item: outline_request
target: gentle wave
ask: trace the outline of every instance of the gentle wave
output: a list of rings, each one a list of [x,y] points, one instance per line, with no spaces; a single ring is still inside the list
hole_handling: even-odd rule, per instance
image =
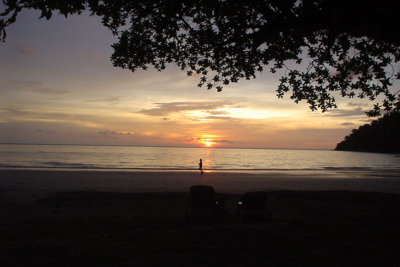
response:
[[[79,164],[74,164],[56,163],[52,162],[52,165],[29,166],[27,165],[6,165],[0,164],[0,168],[5,169],[61,169],[84,170],[99,170],[132,171],[138,171],[142,170],[147,171],[153,170],[158,171],[199,171],[195,168],[188,168],[180,167],[182,168],[170,167],[116,167],[98,166]],[[333,171],[337,172],[356,171],[360,172],[367,171],[399,171],[400,168],[384,168],[356,167],[327,167],[323,168],[293,168],[289,169],[279,168],[266,168],[262,169],[246,168],[204,168],[203,171],[231,171],[235,172],[238,171],[261,172],[268,172],[275,171],[279,172],[302,171]]]
[[[381,168],[364,167],[324,167],[324,169],[329,170],[353,170],[357,171],[360,170],[360,171],[364,170],[368,171],[366,170],[379,169],[383,169]]]
[[[83,164],[81,163],[71,163],[59,162],[51,161],[49,162],[42,162],[41,165],[58,168],[58,167],[63,168],[61,167],[76,168],[90,168],[95,167],[95,166]]]

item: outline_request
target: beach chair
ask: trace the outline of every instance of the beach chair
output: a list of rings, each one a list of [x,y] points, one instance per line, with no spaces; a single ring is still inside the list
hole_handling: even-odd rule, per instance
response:
[[[189,210],[186,214],[186,218],[188,222],[210,222],[215,220],[224,213],[224,202],[222,198],[218,199],[215,198],[215,192],[213,187],[204,185],[197,185],[190,187],[190,193],[191,203]]]
[[[242,201],[238,202],[237,209],[237,213],[242,223],[253,222],[266,222],[271,220],[271,215],[267,208],[267,192],[248,192],[243,195]]]

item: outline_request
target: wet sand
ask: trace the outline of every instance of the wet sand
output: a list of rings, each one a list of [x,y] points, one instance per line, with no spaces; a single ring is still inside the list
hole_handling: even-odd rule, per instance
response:
[[[61,170],[57,169],[49,170],[0,170],[0,189],[3,193],[3,197],[14,199],[15,201],[32,200],[58,192],[83,191],[126,192],[188,192],[189,186],[197,184],[204,184],[213,186],[217,192],[236,194],[240,194],[250,191],[302,190],[340,190],[393,193],[400,194],[400,172],[392,171],[378,171],[293,171],[279,172],[275,171],[265,172],[214,172],[206,171],[203,176],[197,171],[126,171],[104,170],[100,171],[88,170]]]
[[[209,172],[202,176],[196,172],[158,172],[154,171],[136,172],[92,171],[0,170],[0,242],[0,266],[188,266],[222,266],[276,265],[295,266],[335,266],[339,265],[396,266],[400,264],[398,254],[400,235],[400,178],[397,172],[282,172],[248,173]],[[189,203],[188,188],[194,184],[209,184],[216,189],[218,196],[225,197],[226,213],[215,222],[204,224],[189,224],[184,220]],[[260,190],[269,192],[268,206],[272,216],[272,222],[242,224],[236,215],[236,204],[243,192]]]

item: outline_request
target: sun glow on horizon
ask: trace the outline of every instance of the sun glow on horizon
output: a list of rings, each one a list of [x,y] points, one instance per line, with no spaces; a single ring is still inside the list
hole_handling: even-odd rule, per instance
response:
[[[110,67],[109,46],[97,41],[114,42],[112,35],[100,24],[93,23],[94,17],[81,18],[67,22],[59,15],[55,25],[43,31],[41,22],[34,16],[21,14],[29,27],[13,27],[8,33],[21,42],[16,50],[14,43],[0,48],[0,58],[11,59],[0,61],[0,143],[67,144],[189,147],[202,148],[204,153],[211,153],[214,148],[262,148],[331,149],[358,124],[363,125],[366,119],[364,111],[372,103],[362,100],[340,101],[340,108],[324,113],[309,111],[307,102],[296,105],[290,98],[277,99],[275,95],[276,76],[265,72],[254,80],[246,81],[233,85],[222,94],[212,90],[195,90],[199,77],[189,77],[176,66],[171,65],[162,73],[152,69],[133,73]],[[83,45],[66,47],[58,41],[61,32],[64,39],[72,43],[82,44],[80,36],[88,37]],[[59,55],[60,50],[64,51],[62,59],[53,62]],[[32,72],[32,66],[38,67]],[[76,28],[76,23],[83,27]],[[87,35],[88,30],[94,33]]]
[[[204,147],[208,147],[209,148],[214,146],[215,144],[216,143],[214,138],[217,136],[211,135],[202,135],[202,137],[198,139],[199,143],[203,144]]]
[[[209,148],[213,147],[218,144],[218,141],[221,137],[217,135],[211,134],[201,134],[200,137],[194,139],[198,142],[204,146],[202,147],[209,147]]]

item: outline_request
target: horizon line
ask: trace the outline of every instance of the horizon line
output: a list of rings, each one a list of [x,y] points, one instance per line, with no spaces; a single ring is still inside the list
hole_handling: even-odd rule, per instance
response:
[[[121,146],[132,147],[157,147],[178,148],[194,148],[215,149],[219,149],[217,148],[226,149],[268,149],[275,150],[273,149],[280,150],[336,150],[333,148],[329,149],[325,148],[283,148],[275,147],[277,148],[257,147],[219,147],[221,146],[215,147],[209,147],[197,146],[199,147],[191,146],[184,146],[164,145],[166,146],[160,145],[133,145],[105,144],[61,144],[53,143],[49,144],[39,143],[4,143],[0,142],[0,145],[33,145],[46,146],[44,145],[52,146],[50,145],[57,146],[116,146],[123,147]]]

